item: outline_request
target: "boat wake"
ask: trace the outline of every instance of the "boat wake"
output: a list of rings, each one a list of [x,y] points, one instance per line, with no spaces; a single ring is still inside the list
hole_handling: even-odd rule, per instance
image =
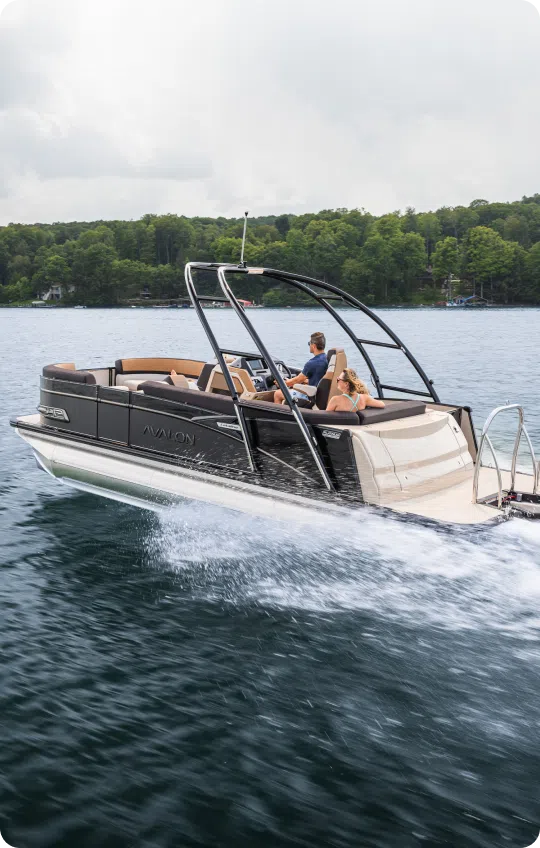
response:
[[[455,630],[494,629],[529,640],[540,641],[540,525],[523,521],[507,522],[490,531],[444,532],[432,527],[388,519],[364,509],[361,516],[329,519],[327,524],[292,526],[258,519],[201,504],[188,504],[157,515],[147,542],[148,557],[155,567],[174,570],[183,587],[198,597],[238,604],[254,603],[269,607],[314,612],[365,611],[409,625],[428,625]]]

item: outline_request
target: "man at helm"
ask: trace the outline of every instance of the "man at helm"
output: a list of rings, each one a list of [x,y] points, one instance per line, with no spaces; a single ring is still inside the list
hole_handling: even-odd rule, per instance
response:
[[[306,393],[291,387],[303,384],[316,388],[328,369],[328,359],[325,352],[326,342],[325,335],[321,332],[315,332],[310,336],[309,347],[312,357],[304,366],[301,373],[285,381],[286,385],[291,388],[291,394],[294,399],[306,401]],[[282,391],[278,389],[274,394],[274,403],[283,403],[284,397]],[[315,392],[308,393],[312,396]]]

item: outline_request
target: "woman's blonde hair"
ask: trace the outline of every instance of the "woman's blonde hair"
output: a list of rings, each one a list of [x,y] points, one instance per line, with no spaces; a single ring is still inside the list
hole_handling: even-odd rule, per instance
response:
[[[346,368],[342,371],[344,380],[348,383],[350,393],[356,392],[361,394],[369,395],[369,390],[365,383],[359,378],[354,369]]]

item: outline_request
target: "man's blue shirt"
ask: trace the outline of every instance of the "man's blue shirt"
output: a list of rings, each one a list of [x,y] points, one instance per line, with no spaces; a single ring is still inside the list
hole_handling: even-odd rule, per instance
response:
[[[328,359],[326,353],[322,353],[317,355],[308,361],[302,369],[302,373],[308,378],[310,386],[314,386],[316,387],[325,374],[328,367]]]

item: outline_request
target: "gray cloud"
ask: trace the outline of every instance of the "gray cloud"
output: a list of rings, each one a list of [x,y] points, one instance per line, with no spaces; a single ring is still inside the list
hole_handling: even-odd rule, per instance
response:
[[[33,0],[16,0],[5,9],[0,17],[0,109],[25,106],[31,107],[39,105],[47,95],[50,87],[50,82],[47,64],[48,59],[69,46],[69,32],[72,15],[70,6],[66,4],[61,6],[53,0],[44,0],[40,3]]]
[[[0,136],[4,150],[3,160],[4,181],[14,172],[22,174],[33,173],[42,180],[108,177],[181,180],[206,178],[210,173],[210,165],[187,152],[184,157],[176,150],[158,149],[147,162],[138,163],[129,161],[119,146],[111,142],[106,133],[92,128],[75,126],[64,132],[53,126],[46,125],[32,112],[13,111],[0,118]]]
[[[52,0],[43,3],[32,0],[19,0],[11,6],[11,16],[0,21],[0,196],[9,197],[11,189],[16,191],[17,178],[33,176],[40,181],[79,179],[89,180],[103,177],[132,179],[177,180],[204,179],[211,174],[210,162],[183,145],[183,150],[160,143],[140,161],[131,157],[119,140],[111,137],[108,125],[92,126],[91,115],[66,116],[58,97],[58,90],[69,89],[69,50],[72,45],[70,39],[79,22],[81,9],[76,4]],[[97,67],[96,88],[104,84]],[[99,66],[99,45],[96,45],[96,60]],[[76,100],[77,92],[74,84],[71,93]]]
[[[273,0],[203,0],[195,7],[189,0],[92,0],[14,0],[18,15],[0,19],[0,220],[74,217],[137,217],[150,209],[188,214],[235,214],[245,206],[256,212],[301,211],[340,206],[363,206],[377,213],[412,204],[422,209],[468,202],[477,196],[509,200],[538,189],[540,178],[536,141],[540,128],[540,15],[527,0],[337,0]]]

